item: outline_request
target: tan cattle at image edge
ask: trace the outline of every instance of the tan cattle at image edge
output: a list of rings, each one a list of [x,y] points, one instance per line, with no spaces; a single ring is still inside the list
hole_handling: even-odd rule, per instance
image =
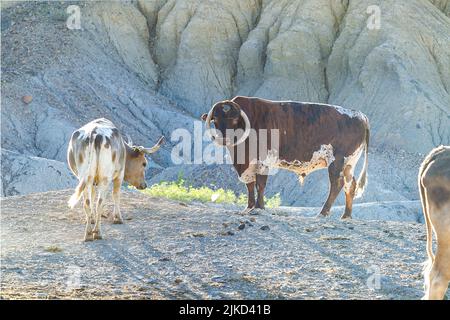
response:
[[[425,220],[427,233],[427,248],[428,260],[424,268],[425,288],[425,295],[422,299],[443,299],[447,290],[450,279],[450,146],[442,146],[433,149],[423,162],[420,169],[418,182]],[[437,243],[436,252],[434,255],[432,246],[433,236],[433,230],[436,237]]]

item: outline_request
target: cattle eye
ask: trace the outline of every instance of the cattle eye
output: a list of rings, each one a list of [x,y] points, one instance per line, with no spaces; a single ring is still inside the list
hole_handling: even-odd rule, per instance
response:
[[[143,163],[143,167],[146,167],[147,163]]]

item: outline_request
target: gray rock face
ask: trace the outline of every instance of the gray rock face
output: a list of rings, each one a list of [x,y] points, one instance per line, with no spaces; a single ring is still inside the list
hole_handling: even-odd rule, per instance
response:
[[[448,0],[413,0],[406,2],[374,0],[341,1],[329,0],[306,1],[298,0],[259,1],[253,0],[200,1],[176,0],[140,0],[127,2],[78,2],[82,16],[81,30],[69,30],[66,25],[68,3],[2,2],[2,69],[1,142],[3,148],[13,151],[8,158],[37,157],[64,162],[68,139],[73,130],[96,118],[107,117],[137,144],[150,145],[163,133],[168,138],[177,128],[186,128],[192,132],[194,121],[216,101],[239,94],[252,95],[275,99],[327,102],[361,110],[369,116],[373,128],[369,164],[369,185],[362,201],[417,200],[416,175],[422,155],[437,144],[450,144],[450,17]],[[228,187],[240,192],[246,191],[230,167],[191,166],[174,167],[170,154],[173,143],[168,142],[152,159],[151,182],[177,178],[180,168],[193,185],[211,184]],[[269,179],[268,196],[280,192],[285,205],[320,206],[325,198],[328,186],[325,170],[307,178],[303,187],[299,186],[296,176],[285,171]],[[3,195],[31,192],[10,182]],[[47,185],[46,189],[59,188],[43,175],[39,183]],[[8,172],[15,161],[10,161],[1,166]],[[33,98],[28,104],[21,100],[26,94]],[[375,15],[378,8],[380,14],[379,29]]]
[[[413,0],[406,4],[393,1],[343,1],[325,0],[313,1],[289,0],[260,2],[248,0],[244,1],[168,1],[161,8],[155,28],[156,36],[154,50],[155,60],[161,68],[161,91],[180,102],[189,111],[198,114],[207,110],[214,101],[240,94],[279,99],[328,102],[364,111],[371,119],[374,142],[391,147],[400,147],[412,152],[426,152],[437,144],[450,142],[449,100],[450,72],[450,20],[444,13],[448,11],[448,1],[434,1],[435,7],[428,0]],[[379,26],[373,23],[373,5],[381,13]]]
[[[448,0],[430,0],[430,2],[434,4],[437,7],[446,15],[449,17],[450,17],[450,1]]]
[[[69,138],[73,131],[93,119],[105,117],[113,121],[125,136],[130,136],[135,144],[152,146],[161,135],[169,136],[174,129],[182,127],[192,130],[193,119],[177,109],[176,104],[151,89],[157,79],[153,69],[142,68],[138,74],[133,68],[139,68],[142,53],[147,52],[148,32],[145,20],[138,10],[131,6],[126,16],[137,15],[133,26],[124,26],[119,22],[114,27],[121,29],[112,31],[104,23],[100,15],[109,13],[108,21],[124,19],[115,7],[83,6],[81,10],[86,13],[82,30],[67,30],[64,20],[55,20],[58,14],[65,14],[65,5],[53,3],[43,4],[22,3],[1,13],[17,22],[4,31],[15,36],[2,38],[2,80],[1,137],[2,147],[29,156],[35,156],[65,162]],[[170,143],[166,143],[153,158],[152,168],[170,165]],[[130,48],[131,44],[116,41],[130,41],[131,33],[137,40],[132,53],[123,51]],[[22,100],[23,95],[32,95],[32,102],[26,105]],[[108,32],[122,35],[110,42]],[[18,19],[32,11],[37,14],[25,19]],[[38,14],[48,9],[49,16]],[[43,36],[37,39],[36,34]]]
[[[35,157],[29,157],[3,149],[1,149],[1,155],[2,189],[1,196],[7,196],[43,192],[53,190],[71,188],[76,185],[76,179],[64,163],[58,161]]]
[[[115,2],[99,2],[95,8],[93,8],[94,14],[99,14],[101,17],[101,27],[104,27],[111,41],[114,45],[118,53],[129,70],[135,73],[152,89],[156,87],[158,79],[158,69],[153,60],[148,49],[149,35],[146,18],[133,6],[125,6]]]
[[[450,110],[448,106],[450,82],[450,20],[427,1],[411,1],[406,8],[397,1],[351,1],[339,37],[335,42],[328,63],[327,73],[329,86],[329,101],[344,106],[352,106],[365,112],[371,119],[373,140],[376,144],[401,147],[411,152],[426,152],[436,145],[450,142]],[[381,14],[380,29],[371,30],[366,27],[366,17],[360,15],[370,4],[379,4]]]

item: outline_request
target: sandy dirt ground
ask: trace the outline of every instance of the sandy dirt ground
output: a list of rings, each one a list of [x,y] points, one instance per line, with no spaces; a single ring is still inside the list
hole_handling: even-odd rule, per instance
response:
[[[72,212],[65,206],[72,190],[67,190],[4,198],[1,203],[1,299],[27,298],[32,299],[283,299],[419,299],[422,295],[422,263],[425,259],[425,229],[422,223],[402,222],[325,219],[307,217],[292,210],[274,209],[243,216],[235,208],[196,204],[188,204],[149,197],[138,193],[123,192],[122,208],[125,224],[115,226],[109,221],[103,221],[103,240],[86,243],[82,241],[84,230],[84,218],[80,204]],[[106,210],[113,210],[109,203]]]

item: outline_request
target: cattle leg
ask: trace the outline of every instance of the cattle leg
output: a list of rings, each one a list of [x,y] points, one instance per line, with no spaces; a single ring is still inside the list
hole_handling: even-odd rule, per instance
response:
[[[122,184],[122,179],[115,179],[113,182],[113,191],[112,195],[114,204],[113,223],[116,224],[121,224],[124,222],[123,221],[120,210],[120,188]]]
[[[90,188],[90,191],[88,191],[90,194],[90,198],[91,216],[91,223],[94,224],[95,224],[96,209],[95,208],[96,191],[96,187],[92,185]]]
[[[442,300],[444,297],[448,287],[449,279],[444,275],[445,271],[448,266],[441,263],[438,251],[436,257],[429,272],[429,275],[427,275],[427,281],[426,285],[427,289],[424,299],[431,300]]]
[[[344,185],[344,180],[341,175],[343,164],[343,159],[339,160],[336,160],[332,163],[330,165],[328,169],[329,175],[330,186],[329,193],[328,197],[319,215],[317,216],[327,216],[330,214],[330,210],[333,204],[339,193],[342,189]]]
[[[257,199],[255,208],[264,209],[265,209],[264,198],[264,193],[266,184],[268,177],[267,175],[256,175],[256,183],[257,195]]]
[[[352,168],[351,166],[346,166],[343,173],[344,173],[344,189],[346,202],[345,203],[345,211],[341,218],[342,219],[351,219],[352,209],[353,200],[355,195],[356,187],[356,179],[353,177]]]
[[[83,208],[86,218],[86,222],[88,222],[91,224],[95,223],[94,222],[94,220],[93,213],[91,203],[89,195],[90,194],[86,187],[86,189],[83,192]]]
[[[98,184],[98,198],[96,206],[96,219],[93,231],[93,238],[97,240],[98,239],[102,239],[100,227],[102,214],[103,213],[104,205],[104,201],[106,197],[107,185],[109,184],[103,185]]]
[[[85,230],[84,241],[93,241],[92,224],[91,226],[92,218],[92,214],[90,202],[89,195],[87,191],[84,191],[83,196],[83,210],[85,214],[86,220],[86,226]]]
[[[247,207],[244,211],[243,213],[246,213],[254,209],[255,205],[255,195],[254,190],[255,186],[255,182],[251,182],[251,183],[246,184],[248,192],[248,203]]]

